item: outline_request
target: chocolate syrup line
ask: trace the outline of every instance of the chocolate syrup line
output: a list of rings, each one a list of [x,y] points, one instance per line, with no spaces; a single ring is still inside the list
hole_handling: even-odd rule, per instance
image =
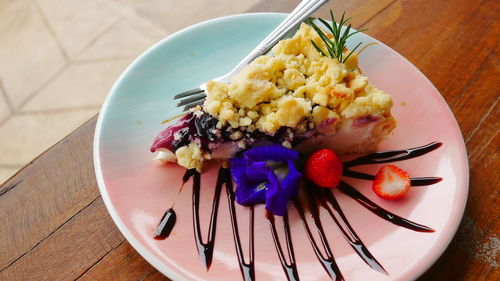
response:
[[[388,274],[386,270],[382,266],[374,257],[370,252],[350,225],[332,192],[326,189],[322,190],[318,187],[311,185],[305,188],[315,189],[316,193],[315,195],[317,199],[321,202],[322,206],[326,209],[334,221],[339,228],[344,237],[351,246],[365,262],[372,268],[384,274]]]
[[[443,179],[440,177],[416,177],[414,178],[410,178],[412,187],[413,186],[425,186],[434,184],[439,182]],[[343,171],[343,175],[349,177],[368,180],[374,180],[376,176],[368,174],[355,171],[352,171],[347,168],[346,167]]]
[[[266,214],[266,218],[268,219],[273,239],[279,258],[281,265],[286,274],[288,281],[296,281],[300,280],[298,274],[291,236],[288,217],[288,212],[286,212],[283,218],[284,222],[284,228],[287,248],[288,254],[289,264],[285,259],[282,247],[277,233],[274,216],[271,212],[267,211]]]
[[[377,152],[360,157],[344,163],[344,167],[350,167],[367,164],[378,164],[391,162],[400,161],[417,157],[428,153],[442,146],[442,142],[433,142],[423,146],[401,150],[395,150],[389,151]]]
[[[182,180],[184,185],[197,171],[194,169],[187,169],[185,173],[184,174]]]
[[[350,197],[375,214],[381,218],[399,226],[416,231],[421,232],[434,232],[435,230],[429,227],[411,221],[401,217],[386,210],[379,206],[348,184],[343,181],[341,181],[338,187],[339,190]]]
[[[208,272],[212,262],[215,239],[218,209],[222,187],[224,182],[221,176],[221,170],[219,170],[219,173],[216,186],[212,208],[208,233],[208,238],[206,243],[204,243],[201,236],[200,221],[199,217],[200,195],[200,173],[196,171],[193,172],[193,224],[198,252],[200,259],[205,266]]]
[[[175,203],[181,192],[185,183],[186,183],[193,174],[193,170],[186,170],[185,174],[183,175],[181,187],[179,189],[176,200],[175,200],[170,208],[166,210],[166,211],[160,220],[160,222],[155,230],[155,234],[154,239],[163,240],[167,238],[170,234],[176,222],[176,214],[174,210]]]
[[[176,214],[173,208],[169,208],[164,214],[161,219],[155,231],[155,234],[154,239],[159,240],[163,240],[167,238],[170,234],[176,222]]]
[[[236,215],[235,204],[235,194],[234,194],[231,176],[229,170],[225,168],[221,168],[223,171],[223,173],[218,173],[223,175],[223,181],[225,182],[229,207],[230,216],[232,225],[233,236],[237,255],[239,264],[240,270],[245,281],[251,281],[255,280],[254,259],[254,206],[249,206],[249,261],[247,264],[245,261],[243,251],[241,245],[241,241],[239,233]]]
[[[325,236],[324,232],[320,218],[319,208],[317,208],[317,202],[315,202],[312,192],[310,189],[306,189],[307,198],[309,209],[313,218],[313,221],[316,228],[320,235],[321,241],[325,250],[325,251],[328,256],[332,256],[332,255],[328,241]]]
[[[184,186],[189,179],[193,174],[193,171],[189,170],[187,170],[183,176],[182,181],[183,181],[177,193],[177,195],[175,199],[172,204],[171,209],[173,209],[177,200],[179,197],[184,187]]]
[[[334,281],[343,281],[344,279],[337,265],[333,256],[329,245],[326,239],[324,231],[317,211],[318,209],[315,204],[314,207],[310,205],[312,217],[314,222],[322,241],[323,245],[327,258],[324,257],[319,248],[312,234],[306,219],[304,210],[301,204],[298,199],[294,199],[294,205],[297,210],[302,221],[303,227],[305,228],[308,239],[309,240],[318,259],[323,267]],[[313,212],[312,208],[317,212]]]

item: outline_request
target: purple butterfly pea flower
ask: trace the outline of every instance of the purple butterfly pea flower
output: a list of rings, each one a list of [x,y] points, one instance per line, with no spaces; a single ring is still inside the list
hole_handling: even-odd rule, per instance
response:
[[[235,193],[237,202],[242,205],[252,205],[258,203],[266,203],[266,209],[275,215],[282,216],[285,214],[288,200],[298,195],[299,185],[302,176],[293,163],[298,160],[299,156],[298,152],[286,148],[280,145],[274,145],[256,147],[244,152],[242,156],[230,159],[232,176],[237,185]]]

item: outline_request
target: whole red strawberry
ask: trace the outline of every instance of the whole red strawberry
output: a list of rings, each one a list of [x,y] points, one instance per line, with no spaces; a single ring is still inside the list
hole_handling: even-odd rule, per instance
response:
[[[376,175],[374,180],[372,186],[373,191],[381,198],[390,200],[397,199],[404,197],[409,191],[411,183],[410,177],[407,172],[394,165],[383,165],[380,169]]]
[[[326,149],[321,149],[312,154],[306,161],[305,170],[305,175],[307,179],[308,179],[317,185],[322,187],[329,188],[336,187],[339,183],[341,179],[343,170],[343,166],[341,161],[338,157],[332,150]]]

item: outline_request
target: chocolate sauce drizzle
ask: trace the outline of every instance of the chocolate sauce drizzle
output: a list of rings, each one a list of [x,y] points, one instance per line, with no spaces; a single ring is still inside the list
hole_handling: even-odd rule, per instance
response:
[[[378,152],[366,155],[344,163],[344,176],[356,178],[360,179],[373,180],[376,176],[350,170],[349,168],[361,165],[370,164],[379,164],[400,161],[417,157],[428,153],[442,146],[442,142],[433,142],[423,146],[402,150],[398,150]],[[378,216],[399,226],[420,232],[435,232],[432,228],[410,221],[392,213],[382,208],[366,197],[350,185],[343,181],[342,180],[338,188],[342,192],[355,200],[363,206]],[[439,177],[421,177],[417,178],[411,178],[411,185],[416,186],[431,185],[439,182],[443,179]]]
[[[294,204],[315,254],[325,270],[333,280],[344,280],[342,275],[335,261],[320,218],[320,207],[325,209],[338,227],[345,239],[363,260],[373,269],[386,274],[387,272],[368,250],[347,220],[334,195],[330,190],[318,187],[310,182],[305,182],[305,191],[307,204],[302,204],[298,197],[293,200]],[[245,262],[236,216],[235,197],[230,171],[222,166],[219,170],[210,220],[207,243],[203,242],[201,235],[199,214],[201,174],[193,169],[187,170],[183,177],[183,184],[193,177],[193,225],[198,252],[201,260],[208,270],[212,262],[215,239],[218,209],[222,187],[226,186],[227,196],[235,246],[241,273],[245,281],[255,281],[254,256],[254,206],[249,207],[249,261]],[[430,152],[440,147],[442,143],[434,142],[427,145],[408,149],[378,152],[366,155],[344,163],[344,176],[369,180],[373,180],[375,176],[350,170],[351,167],[369,164],[379,164],[404,160],[414,158]],[[435,232],[432,228],[410,221],[394,214],[382,208],[366,197],[346,182],[341,181],[338,189],[378,216],[396,225],[420,232]],[[267,211],[266,215],[279,259],[288,281],[298,281],[299,279],[291,235],[288,213],[283,217],[288,263],[279,239],[274,216]],[[164,214],[155,232],[155,239],[165,239],[171,232],[176,220],[176,213],[171,207]],[[307,221],[304,205],[308,207],[314,226],[318,232],[325,255],[320,250]],[[443,178],[435,177],[420,177],[411,179],[411,184],[415,186],[430,185],[439,182]]]
[[[409,229],[420,232],[434,232],[435,230],[431,228],[406,219],[392,213],[384,209],[373,202],[363,195],[358,191],[348,184],[343,181],[341,181],[338,189],[342,192],[355,200],[363,206],[381,218],[386,220],[396,225]]]
[[[176,222],[176,214],[173,208],[169,208],[164,214],[161,219],[159,224],[158,225],[155,232],[155,239],[160,240],[166,239],[170,234]]]
[[[200,173],[195,170],[192,173],[193,177],[193,205],[192,203],[193,211],[193,224],[196,242],[199,256],[202,262],[208,271],[212,263],[217,221],[217,216],[223,182],[220,170],[219,173],[215,190],[213,203],[209,226],[207,243],[202,241],[199,216],[200,198],[200,179],[201,181]]]
[[[287,250],[289,262],[286,261],[280,241],[278,235],[275,222],[275,218],[273,214],[266,210],[266,217],[268,220],[276,250],[278,254],[280,262],[285,273],[289,281],[298,281],[299,279],[293,247],[291,237],[291,233],[289,225],[288,213],[286,212],[283,217],[284,223],[284,227]]]
[[[339,281],[343,281],[344,279],[336,263],[324,231],[322,225],[321,221],[319,217],[319,209],[313,204],[309,203],[309,207],[311,211],[312,218],[321,240],[326,256],[325,258],[319,249],[319,248],[313,236],[308,223],[306,219],[304,209],[302,205],[298,199],[294,199],[294,205],[299,214],[299,215],[308,238],[318,259],[323,267],[330,276],[332,280]]]
[[[219,172],[219,178],[222,175],[224,182],[226,186],[227,196],[229,207],[230,217],[232,225],[233,235],[235,246],[239,264],[240,270],[245,281],[250,281],[255,280],[254,259],[254,206],[249,206],[249,259],[248,263],[245,261],[241,245],[241,241],[239,233],[236,215],[235,204],[235,196],[233,188],[231,175],[229,170],[225,168],[221,168]]]
[[[401,150],[396,150],[377,152],[360,157],[344,163],[344,167],[350,167],[367,164],[380,164],[384,163],[400,161],[409,159],[417,157],[428,153],[442,146],[442,142],[433,142],[423,146]]]
[[[388,274],[382,266],[369,251],[349,223],[332,192],[324,188],[308,186],[312,190],[314,190],[313,194],[316,198],[327,211],[338,227],[345,239],[363,260],[366,263],[373,269],[385,274]]]
[[[361,165],[372,164],[378,164],[401,161],[417,157],[428,153],[442,146],[442,142],[432,142],[431,144],[404,150],[397,150],[377,152],[363,156],[347,162],[343,162],[344,170],[343,175],[350,177],[369,180],[374,180],[375,176],[351,170],[349,168]],[[443,179],[439,177],[421,177],[417,178],[411,178],[411,186],[422,186],[431,185],[439,182]]]
[[[167,209],[167,210],[162,217],[155,231],[155,235],[154,238],[158,240],[163,240],[167,238],[170,234],[176,222],[176,214],[172,206],[171,208]],[[185,170],[187,171],[183,174],[181,189],[188,180],[189,180],[193,173],[193,170]]]

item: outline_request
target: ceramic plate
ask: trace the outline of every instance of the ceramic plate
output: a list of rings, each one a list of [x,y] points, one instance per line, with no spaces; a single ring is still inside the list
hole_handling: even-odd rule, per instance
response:
[[[134,248],[149,262],[161,272],[174,280],[242,280],[236,257],[229,218],[227,200],[223,197],[220,205],[213,263],[208,273],[199,260],[194,239],[192,224],[191,187],[188,183],[178,196],[183,169],[176,165],[160,165],[153,161],[149,148],[156,134],[164,128],[162,121],[180,113],[172,99],[172,95],[227,72],[285,18],[284,14],[259,14],[232,15],[192,26],[168,37],[145,52],[126,69],[112,88],[102,109],[97,124],[94,147],[95,168],[102,197],[115,223]],[[448,106],[431,82],[410,63],[387,46],[380,44],[369,47],[359,56],[360,66],[373,84],[392,95],[394,101],[393,114],[398,120],[397,130],[381,145],[381,149],[398,149],[414,147],[438,141],[444,144],[441,148],[421,157],[397,163],[413,176],[439,176],[444,180],[432,186],[414,187],[408,197],[398,202],[385,201],[376,197],[370,189],[370,181],[347,180],[374,202],[397,214],[435,229],[435,233],[421,233],[398,227],[379,218],[348,197],[335,191],[336,196],[349,221],[372,253],[390,274],[385,275],[371,269],[363,262],[345,241],[332,221],[325,217],[324,223],[337,263],[346,280],[406,280],[415,279],[428,269],[444,251],[457,229],[465,206],[468,188],[468,170],[466,153],[462,135]],[[286,280],[278,258],[262,206],[256,207],[255,226],[256,280]],[[303,280],[330,280],[313,252],[294,209],[290,216],[292,236],[298,264],[298,271]],[[206,233],[213,195],[216,167],[211,167],[202,177],[202,203],[200,208],[203,233]],[[161,241],[153,239],[154,230],[164,212],[176,201],[177,223],[170,237]],[[243,245],[247,245],[247,211],[238,205],[239,222]],[[377,40],[363,34],[359,34],[350,41],[351,47],[361,40],[366,44]],[[372,165],[362,169],[375,174],[377,167]]]

